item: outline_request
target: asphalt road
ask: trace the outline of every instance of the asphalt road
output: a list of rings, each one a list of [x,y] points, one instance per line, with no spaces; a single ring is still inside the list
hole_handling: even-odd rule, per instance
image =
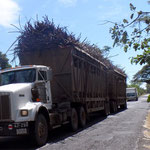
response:
[[[118,113],[109,115],[107,118],[99,117],[97,113],[96,117],[93,116],[91,121],[87,125],[85,129],[81,129],[74,133],[69,131],[68,127],[60,128],[50,133],[48,142],[45,146],[38,148],[33,145],[31,141],[27,138],[0,138],[0,150],[7,149],[11,149],[9,150],[16,149],[21,150],[26,149],[31,150],[35,149],[44,150],[148,150],[144,146],[145,142],[144,135],[145,128],[143,126],[145,123],[146,116],[148,115],[148,111],[150,108],[150,104],[146,102],[147,95],[140,97],[138,101],[134,101],[128,102],[128,109],[121,111],[121,109]]]

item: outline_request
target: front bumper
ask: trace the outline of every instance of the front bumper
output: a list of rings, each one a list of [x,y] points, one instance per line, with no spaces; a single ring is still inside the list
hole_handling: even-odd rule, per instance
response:
[[[129,97],[128,96],[127,101],[136,101],[138,99],[135,97]]]
[[[29,135],[33,130],[33,128],[34,122],[16,122],[18,123],[12,122],[0,122],[0,136],[12,136],[25,135]]]

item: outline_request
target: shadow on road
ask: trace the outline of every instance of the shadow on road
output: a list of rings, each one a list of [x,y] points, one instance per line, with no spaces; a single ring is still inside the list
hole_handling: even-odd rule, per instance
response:
[[[24,149],[33,150],[37,148],[33,145],[32,141],[30,141],[28,137],[0,137],[0,150],[6,150],[4,149],[11,150],[26,150]]]
[[[49,136],[50,137],[48,143],[52,143],[51,144],[59,142],[69,137],[73,136],[78,133],[94,125],[95,124],[96,124],[104,120],[105,119],[107,118],[102,116],[101,116],[97,114],[95,115],[96,114],[90,116],[90,121],[88,121],[88,122],[86,126],[86,127],[78,129],[76,132],[72,132],[69,125],[64,126],[64,127],[56,129],[51,132]]]
[[[61,141],[69,137],[73,136],[78,133],[100,122],[107,118],[100,115],[100,113],[95,113],[90,116],[90,122],[89,120],[85,128],[81,128],[75,132],[71,132],[69,125],[63,126],[65,127],[58,128],[50,132],[48,140],[48,142],[46,143],[51,144],[56,143]],[[0,137],[0,150],[6,150],[4,149],[11,150],[34,150],[38,148],[39,147],[35,147],[34,143],[31,141],[29,137]],[[119,112],[123,111],[124,110],[119,110]],[[112,114],[110,115],[115,115],[116,113]]]

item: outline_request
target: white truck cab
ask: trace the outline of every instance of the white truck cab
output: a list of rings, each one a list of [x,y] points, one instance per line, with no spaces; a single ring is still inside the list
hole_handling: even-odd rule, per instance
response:
[[[23,66],[0,71],[0,79],[1,83],[0,90],[0,136],[20,135],[24,135],[29,134],[32,132],[39,130],[39,133],[35,133],[35,137],[38,144],[40,145],[44,144],[45,140],[43,143],[42,139],[47,138],[47,129],[45,130],[42,125],[40,127],[38,122],[40,121],[42,122],[49,121],[49,112],[52,108],[52,100],[51,95],[50,80],[52,76],[52,73],[50,68],[45,66],[31,65],[33,66]],[[44,117],[41,115],[40,116],[36,115],[40,112],[42,112],[41,114],[45,114]],[[48,122],[46,125],[48,126]],[[46,137],[42,137],[45,136],[46,133]]]

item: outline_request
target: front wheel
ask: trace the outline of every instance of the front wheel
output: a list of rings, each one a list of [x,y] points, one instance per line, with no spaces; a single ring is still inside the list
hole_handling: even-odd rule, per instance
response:
[[[44,115],[43,114],[39,114],[35,122],[35,130],[34,139],[36,143],[38,146],[42,146],[42,145],[46,144],[48,136],[48,127],[46,119]]]

